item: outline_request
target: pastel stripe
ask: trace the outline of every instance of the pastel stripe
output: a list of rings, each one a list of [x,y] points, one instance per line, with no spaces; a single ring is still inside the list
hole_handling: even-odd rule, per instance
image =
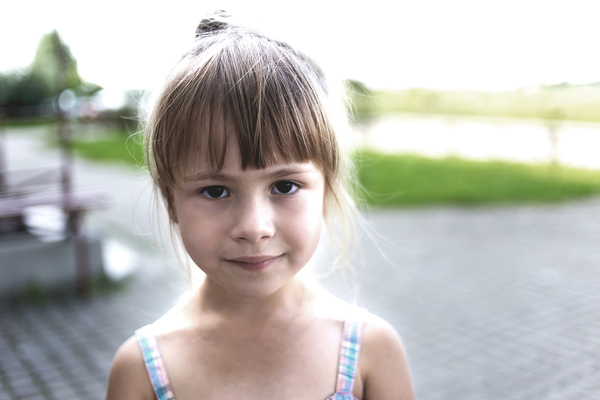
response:
[[[340,354],[340,358],[338,370],[338,380],[336,390],[338,392],[343,392],[352,393],[354,385],[354,380],[357,368],[358,360],[358,356],[360,353],[360,344],[362,325],[362,321],[346,321],[344,328],[344,339],[341,345]]]
[[[142,351],[146,367],[151,381],[158,399],[159,400],[175,400],[174,394],[168,377],[167,371],[161,356],[156,338],[150,331],[150,326],[145,326],[135,332],[136,337]]]

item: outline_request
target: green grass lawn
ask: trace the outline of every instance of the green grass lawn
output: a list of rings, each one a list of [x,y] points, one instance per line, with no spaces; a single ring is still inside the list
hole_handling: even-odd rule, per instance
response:
[[[10,119],[6,119],[4,118],[0,120],[0,127],[17,127],[15,128],[24,127],[52,127],[56,126],[57,122],[57,118],[50,116],[48,117],[36,117],[32,118]]]
[[[77,140],[73,141],[73,149],[76,154],[92,160],[140,167],[144,165],[144,151],[141,139],[138,135],[129,136],[125,134],[114,134],[101,139],[91,140]]]
[[[475,161],[452,157],[438,159],[406,154],[386,154],[372,150],[363,150],[356,153],[357,172],[359,185],[356,189],[356,196],[364,203],[375,206],[411,206],[441,204],[462,204],[467,205],[497,203],[527,203],[556,202],[600,194],[600,171],[593,171],[572,169],[554,165],[534,165],[520,164],[501,161]]]
[[[389,154],[367,149],[354,153],[358,186],[355,193],[360,202],[373,206],[389,207],[446,204],[460,204],[469,205],[499,203],[537,203],[562,201],[596,195],[600,195],[600,171],[579,170],[553,165],[531,165],[497,161],[473,161],[454,157],[434,158],[404,154]],[[143,149],[138,136],[112,135],[100,140],[73,142],[76,154],[90,159],[138,167],[143,165]]]

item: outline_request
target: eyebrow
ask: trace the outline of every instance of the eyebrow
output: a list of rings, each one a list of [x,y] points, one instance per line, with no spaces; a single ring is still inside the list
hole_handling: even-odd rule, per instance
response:
[[[184,181],[191,181],[212,180],[229,181],[233,181],[233,178],[227,175],[217,172],[200,172],[200,173],[187,177],[184,178]]]
[[[300,167],[284,167],[286,168],[279,169],[267,175],[269,177],[273,179],[275,179],[287,177],[292,175],[296,175],[309,172],[306,168]]]
[[[190,181],[213,180],[224,181],[228,182],[236,180],[235,178],[229,175],[218,172],[212,171],[208,171],[204,172],[201,172],[192,176],[184,178],[184,181]],[[300,167],[285,167],[266,174],[267,178],[274,179],[279,179],[290,176],[310,172],[306,168]]]

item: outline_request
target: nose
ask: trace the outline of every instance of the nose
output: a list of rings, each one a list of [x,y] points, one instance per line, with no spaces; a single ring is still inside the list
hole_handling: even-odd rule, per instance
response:
[[[273,214],[274,212],[268,199],[265,199],[260,196],[250,196],[240,200],[233,215],[234,219],[234,223],[231,232],[232,238],[237,241],[246,241],[254,244],[262,240],[267,239],[273,236],[275,232],[275,228]]]

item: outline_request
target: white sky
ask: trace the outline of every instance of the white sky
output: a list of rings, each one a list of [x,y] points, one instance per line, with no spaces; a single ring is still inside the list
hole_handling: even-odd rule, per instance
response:
[[[358,79],[373,87],[417,87],[501,90],[539,83],[585,83],[600,81],[600,57],[598,53],[600,0],[545,1],[531,0],[411,0],[407,1],[375,0],[352,1],[304,0],[300,2],[262,0],[196,1],[173,0],[163,1],[104,0],[100,2],[57,0],[29,1],[5,0],[0,17],[0,67],[2,71],[30,64],[38,42],[43,34],[56,28],[77,58],[81,77],[111,90],[154,88],[160,83],[172,65],[191,43],[196,25],[207,11],[225,9],[264,32],[287,41],[316,58],[329,72],[339,76]]]

